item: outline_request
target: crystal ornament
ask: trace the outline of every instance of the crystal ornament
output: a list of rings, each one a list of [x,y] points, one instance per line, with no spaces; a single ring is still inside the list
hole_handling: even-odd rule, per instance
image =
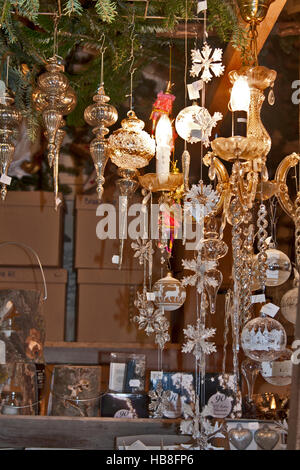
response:
[[[162,308],[167,311],[171,311],[180,308],[183,304],[186,298],[186,291],[181,282],[173,277],[170,271],[167,276],[155,282],[153,287],[153,291],[155,294],[155,305],[160,308]]]
[[[7,90],[0,96],[0,176],[4,175],[7,176],[9,167],[13,159],[15,149],[15,145],[21,121],[21,113],[13,106],[14,100]],[[6,184],[3,182],[1,185],[1,199],[5,200],[7,192]]]
[[[215,218],[210,216],[205,224],[205,238],[203,241],[203,247],[202,249],[203,257],[208,260],[217,260],[227,255],[228,250],[228,246],[224,241],[219,238],[219,234],[217,231],[216,221]]]
[[[107,128],[115,123],[119,117],[115,107],[108,103],[110,99],[105,93],[104,87],[102,84],[98,90],[97,94],[93,98],[94,103],[86,108],[84,112],[84,119],[89,125],[94,127],[93,132],[96,137],[90,142],[90,151],[94,164],[96,172],[97,192],[99,200],[101,200],[103,192],[103,187],[105,180],[104,175],[105,169],[109,156],[109,146],[105,135],[109,132]]]
[[[265,317],[258,317],[248,322],[243,329],[241,335],[241,344],[245,354],[252,359],[259,362],[268,361],[273,361],[279,357],[286,347],[287,338],[286,333],[282,325],[276,320],[267,316]]]
[[[155,155],[155,141],[148,133],[143,130],[145,124],[143,121],[137,118],[133,110],[127,112],[127,118],[122,120],[121,124],[121,128],[113,132],[109,138],[109,155],[113,163],[117,165],[120,168],[134,170],[147,166],[149,162]]]
[[[218,283],[210,273],[215,271],[217,266],[217,262],[212,260],[206,260],[201,258],[201,256],[198,256],[197,259],[186,260],[182,260],[182,264],[185,270],[189,270],[194,272],[194,274],[187,276],[183,277],[182,282],[182,286],[195,286],[199,294],[203,293],[204,289],[210,286],[216,288]]]
[[[198,185],[192,185],[191,189],[186,192],[185,199],[185,208],[195,219],[198,222],[205,217],[213,212],[219,200],[220,196],[218,192],[214,191],[211,185],[204,185],[202,180]]]
[[[170,406],[170,400],[172,396],[171,390],[164,390],[161,379],[157,383],[155,390],[149,390],[148,395],[151,401],[149,407],[150,414],[152,418],[163,418],[169,410]]]
[[[175,122],[175,127],[177,132],[180,137],[189,143],[196,143],[202,141],[206,147],[210,145],[209,138],[211,136],[212,130],[217,124],[218,121],[222,119],[222,114],[216,111],[212,117],[206,108],[196,105],[192,105],[181,110],[177,116]]]
[[[214,50],[205,42],[201,51],[197,49],[191,51],[192,59],[193,64],[190,73],[191,77],[198,77],[201,72],[201,78],[205,83],[209,82],[213,77],[213,73],[216,77],[220,77],[224,72],[225,68],[222,64],[222,57],[223,51],[219,47]]]
[[[193,353],[193,354],[197,360],[201,360],[203,357],[203,355],[208,355],[213,353],[217,351],[216,348],[215,343],[208,341],[209,338],[215,335],[216,329],[214,328],[206,328],[201,322],[198,318],[196,326],[188,325],[188,327],[183,330],[186,341],[182,347],[182,352],[187,353]]]
[[[242,362],[241,366],[241,370],[246,382],[248,390],[248,401],[251,402],[253,397],[254,389],[254,387],[256,380],[261,368],[261,364],[249,358],[247,358]]]

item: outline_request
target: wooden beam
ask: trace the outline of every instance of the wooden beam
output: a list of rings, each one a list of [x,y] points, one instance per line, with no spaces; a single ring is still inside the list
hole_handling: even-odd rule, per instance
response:
[[[242,65],[242,59],[240,51],[236,49],[230,44],[226,48],[223,58],[223,62],[225,66],[225,72],[221,78],[215,81],[217,87],[208,87],[209,96],[212,96],[211,102],[209,108],[210,113],[212,114],[217,111],[221,112],[225,118],[228,111],[228,104],[230,96],[230,92],[229,91],[232,86],[227,75],[230,71],[239,69]],[[275,2],[271,4],[265,19],[258,27],[258,37],[257,41],[258,53],[260,52],[264,45],[276,22],[287,1],[288,0],[275,0]],[[220,129],[221,122],[218,127]],[[244,22],[245,28],[247,26]],[[217,127],[216,130],[218,132]]]

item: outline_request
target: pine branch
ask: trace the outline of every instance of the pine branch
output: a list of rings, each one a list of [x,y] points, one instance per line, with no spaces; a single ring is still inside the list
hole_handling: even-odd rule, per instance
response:
[[[79,0],[67,0],[63,11],[65,15],[74,15],[72,14],[82,15],[82,14],[84,10]]]

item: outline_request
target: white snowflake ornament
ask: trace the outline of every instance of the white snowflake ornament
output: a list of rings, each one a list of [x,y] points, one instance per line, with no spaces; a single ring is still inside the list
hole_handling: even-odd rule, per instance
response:
[[[213,190],[211,185],[204,185],[202,180],[196,185],[194,184],[189,191],[187,191],[185,198],[185,209],[194,217],[197,222],[200,222],[200,218],[203,218],[212,213],[216,206],[219,200],[220,196],[218,192]]]
[[[216,328],[205,328],[202,322],[198,318],[196,326],[188,325],[187,329],[183,330],[187,341],[182,348],[182,352],[186,353],[190,353],[192,352],[197,360],[201,360],[204,354],[208,355],[212,353],[217,351],[214,343],[206,340],[216,333]]]
[[[224,72],[225,68],[222,64],[222,56],[223,52],[221,48],[217,48],[213,51],[211,47],[205,42],[201,51],[197,49],[191,51],[192,59],[193,64],[190,73],[191,77],[198,77],[202,71],[201,79],[205,82],[209,82],[213,77],[213,73],[216,77],[220,77]]]

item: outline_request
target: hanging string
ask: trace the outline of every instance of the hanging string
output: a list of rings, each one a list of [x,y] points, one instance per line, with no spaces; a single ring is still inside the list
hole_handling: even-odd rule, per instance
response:
[[[208,11],[204,10],[204,17],[203,22],[204,20],[203,29],[203,44],[206,44],[207,40],[207,12]],[[201,159],[200,172],[200,176],[201,182],[203,179],[203,165],[204,149],[204,145],[202,139],[201,141],[201,151],[200,155]],[[201,106],[205,108],[206,100],[206,85],[204,81],[201,93]]]
[[[134,43],[136,35],[135,34],[135,15],[134,6],[132,6],[133,10],[132,15],[132,20],[131,24],[129,28],[131,32],[130,33],[130,37],[131,47],[130,56],[128,60],[130,63],[129,71],[130,77],[130,94],[125,96],[130,97],[130,103],[129,107],[131,112],[133,109],[133,76],[136,70],[136,68],[134,68],[134,63],[135,59],[134,54]]]
[[[8,55],[6,59],[6,88],[8,88],[8,84],[9,70],[10,59],[10,55]]]
[[[185,32],[184,41],[185,55],[185,59],[184,78],[184,97],[185,109],[187,106],[187,76],[188,58],[188,53],[187,49],[188,49],[187,33],[187,29],[188,9],[188,5],[187,0],[185,2]],[[184,141],[184,150],[188,149],[187,148],[187,143],[185,139]]]
[[[57,39],[58,27],[59,16],[58,13],[55,13],[53,19],[54,25],[54,29],[53,46],[53,57],[57,57],[58,53],[58,43]]]
[[[100,76],[100,86],[103,86],[104,84],[104,54],[107,48],[105,46],[104,48],[105,39],[105,35],[103,32],[100,39],[101,44],[100,49],[101,59]]]

